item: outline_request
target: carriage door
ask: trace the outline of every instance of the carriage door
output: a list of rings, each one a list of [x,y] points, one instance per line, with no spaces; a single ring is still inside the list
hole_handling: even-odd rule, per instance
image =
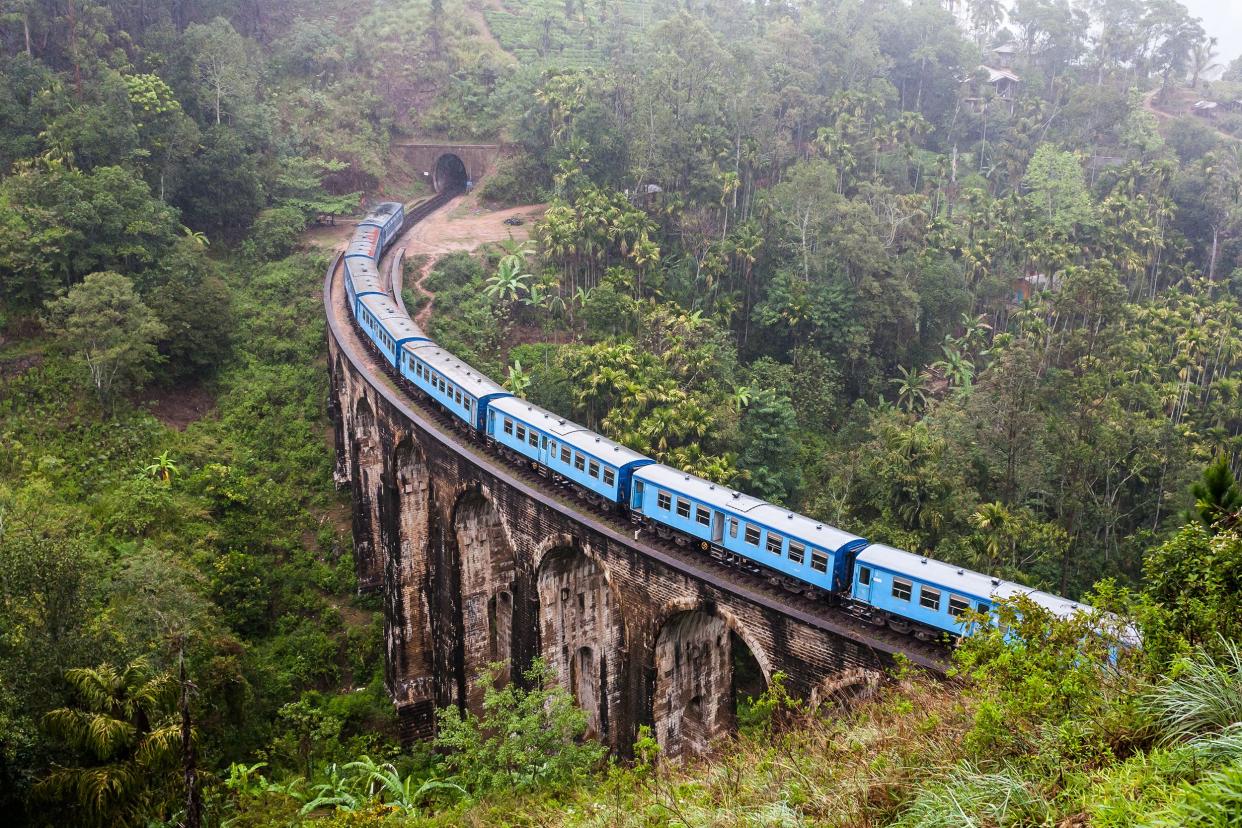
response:
[[[723,537],[724,517],[722,513],[718,511],[713,511],[712,528],[712,542],[718,546],[723,545]]]
[[[872,582],[874,575],[872,568],[859,564],[857,574],[857,582],[854,588],[855,597],[861,600],[869,602]]]

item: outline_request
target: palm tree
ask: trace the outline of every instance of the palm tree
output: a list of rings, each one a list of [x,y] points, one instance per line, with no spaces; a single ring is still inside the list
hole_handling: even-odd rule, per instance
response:
[[[943,347],[944,359],[938,361],[931,366],[940,371],[952,387],[969,390],[973,379],[975,367],[973,363],[968,359],[955,347],[947,345]]]
[[[999,559],[1003,544],[1007,539],[1012,545],[1015,541],[1009,530],[1012,523],[1012,515],[1003,503],[996,502],[982,504],[970,518],[970,524],[985,535],[985,546],[991,563],[994,564]]]
[[[1220,65],[1214,62],[1218,54],[1215,48],[1219,39],[1215,37],[1209,37],[1204,40],[1195,43],[1191,48],[1190,56],[1192,61],[1192,76],[1191,89],[1197,89],[1200,75],[1215,68]]]
[[[167,449],[154,459],[152,463],[144,467],[144,472],[148,475],[163,482],[165,485],[169,485],[173,477],[179,473],[179,469],[173,460],[169,456],[169,451]]]
[[[87,756],[82,767],[56,767],[36,784],[36,793],[44,798],[77,805],[76,824],[119,826],[145,825],[161,816],[170,800],[180,758],[181,728],[171,713],[178,686],[169,673],[153,675],[145,659],[138,659],[120,671],[107,663],[98,667],[67,670],[66,678],[81,701],[81,706],[55,709],[43,718],[46,729],[71,749]]]
[[[926,407],[928,400],[928,384],[925,373],[911,371],[903,366],[898,366],[899,377],[891,379],[890,383],[897,386],[898,406],[909,413],[914,413],[916,409]]]

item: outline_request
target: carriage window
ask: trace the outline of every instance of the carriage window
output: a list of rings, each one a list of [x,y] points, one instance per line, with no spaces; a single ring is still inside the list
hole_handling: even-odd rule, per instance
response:
[[[505,434],[513,435],[514,431],[514,426],[513,422],[510,418],[506,417],[503,423],[503,430]]]
[[[819,550],[812,549],[811,554],[811,568],[817,572],[826,573],[828,569],[828,557],[826,553]]]
[[[681,517],[688,518],[690,514],[690,502],[681,498],[677,498],[677,514]]]
[[[525,441],[526,437],[526,430],[524,426],[519,424],[516,428],[516,437],[519,442]]]
[[[729,536],[736,539],[738,531],[738,520],[730,518],[729,523]]]
[[[769,532],[766,541],[766,549],[771,553],[779,556],[782,552],[783,537],[773,532]]]
[[[589,464],[589,470],[588,472],[591,477],[599,478],[600,465],[596,461],[592,460]]]
[[[615,472],[610,468],[604,468],[603,473],[603,481],[606,485],[611,486],[615,484]]]
[[[970,608],[969,601],[965,599],[954,595],[950,595],[948,605],[948,611],[951,616],[958,617],[967,612]]]
[[[981,602],[978,605],[978,612],[982,614],[988,614],[992,608],[987,603]]]
[[[894,579],[891,589],[891,593],[894,598],[905,601],[910,601],[912,593],[912,582],[901,579]]]
[[[462,396],[460,390],[454,390],[454,394],[455,400],[459,406],[462,404]]]
[[[804,562],[805,554],[805,549],[801,544],[791,541],[789,542],[789,559],[794,563],[801,564]]]
[[[920,605],[925,608],[937,611],[940,609],[941,595],[941,591],[924,586],[920,587]]]
[[[748,525],[745,528],[744,537],[747,544],[758,546],[760,539],[760,531],[755,527]]]
[[[695,513],[695,518],[698,523],[705,526],[710,526],[710,511],[707,509],[700,506],[696,506]]]
[[[538,447],[539,438],[536,432],[533,430],[529,432],[528,441],[529,445],[533,447]]]
[[[859,571],[858,580],[859,584],[865,586],[870,585],[871,581],[871,570],[867,567],[860,567]]]
[[[557,443],[554,441],[548,441],[550,457],[555,459],[557,452]]]
[[[561,462],[567,465],[570,464],[572,457],[572,453],[570,449],[563,446],[560,451],[560,456]]]
[[[580,454],[574,454],[574,466],[577,471],[581,472],[585,470],[585,458]]]
[[[659,491],[657,495],[657,504],[658,508],[665,511],[669,511],[671,508],[671,497],[667,492]]]

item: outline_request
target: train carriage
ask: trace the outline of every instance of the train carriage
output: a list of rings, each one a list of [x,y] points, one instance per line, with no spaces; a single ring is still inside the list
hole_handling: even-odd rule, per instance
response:
[[[990,614],[998,600],[1024,595],[1059,617],[1066,618],[1087,608],[1081,604],[1011,582],[881,544],[873,544],[857,556],[850,593],[853,599],[871,608],[872,621],[886,622],[904,633],[911,622],[915,623],[914,632],[924,638],[929,631],[944,632],[959,636],[970,633],[959,618],[968,611]]]
[[[868,544],[864,539],[734,490],[659,464],[638,468],[633,475],[632,509],[645,518],[699,540],[704,549],[713,548],[751,561],[767,569],[781,573],[794,581],[812,585],[826,591],[844,590],[853,555]]]
[[[494,401],[489,407],[487,434],[495,442],[514,451],[598,497],[626,507],[629,501],[631,475],[635,469],[654,463],[650,458],[606,438],[580,425],[516,397],[510,397]]]
[[[430,341],[405,313],[384,295],[365,295],[359,297],[357,316],[363,330],[392,366],[397,367],[398,354],[406,343],[422,341]]]
[[[503,387],[429,340],[409,344],[404,350],[400,373],[445,409],[475,430],[482,431],[484,427],[484,415],[490,402],[510,395]]]
[[[380,244],[381,228],[375,225],[360,224],[355,231],[346,249],[345,256],[347,264],[352,259],[365,259],[373,263],[377,261],[383,251]]]
[[[385,296],[386,292],[380,279],[378,271],[372,261],[364,257],[358,257],[353,259],[345,259],[345,266],[346,275],[345,284],[347,296],[352,310],[357,313],[357,303],[359,296],[376,295]]]
[[[379,230],[376,252],[373,258],[377,258],[399,232],[403,224],[404,216],[404,205],[399,202],[385,202],[376,206],[363,221],[359,223],[359,227],[375,227]]]

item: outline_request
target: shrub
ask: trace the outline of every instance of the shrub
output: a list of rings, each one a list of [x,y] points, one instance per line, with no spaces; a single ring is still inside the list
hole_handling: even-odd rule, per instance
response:
[[[495,170],[483,183],[479,189],[479,195],[484,200],[508,205],[529,204],[545,201],[548,196],[547,188],[551,182],[547,170],[533,157],[525,153],[500,160]]]
[[[598,743],[584,739],[588,719],[569,692],[554,684],[554,671],[539,659],[522,676],[529,689],[520,688],[513,682],[503,688],[496,687],[503,665],[492,664],[478,682],[484,693],[483,716],[461,715],[455,706],[440,709],[437,748],[450,752],[446,764],[455,772],[454,780],[476,796],[495,790],[525,791],[547,786],[563,786],[583,777],[603,760],[605,749]]]

